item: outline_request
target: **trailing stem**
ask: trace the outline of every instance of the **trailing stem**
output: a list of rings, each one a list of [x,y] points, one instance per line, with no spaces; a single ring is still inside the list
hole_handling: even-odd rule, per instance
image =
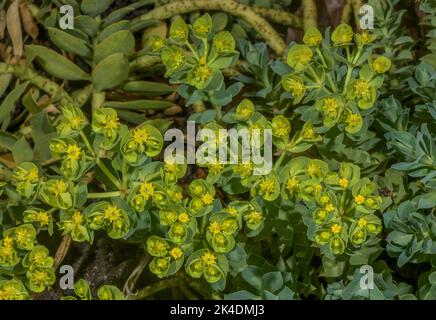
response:
[[[48,94],[55,100],[59,101],[63,104],[73,103],[74,99],[56,83],[42,76],[41,76],[30,68],[22,65],[12,65],[5,63],[0,63],[0,74],[12,74],[21,80],[26,81],[30,81],[34,85]]]
[[[175,1],[155,9],[139,17],[132,21],[133,31],[137,31],[137,25],[139,26],[141,21],[148,20],[163,20],[168,19],[176,15],[183,14],[194,11],[203,10],[219,10],[242,18],[248,22],[277,54],[281,56],[287,47],[284,41],[271,25],[265,19],[259,15],[249,6],[237,2],[233,0],[182,0],[180,1]]]
[[[302,1],[303,11],[303,16],[304,16],[303,20],[304,30],[306,30],[312,27],[317,27],[317,8],[314,0],[304,0]]]

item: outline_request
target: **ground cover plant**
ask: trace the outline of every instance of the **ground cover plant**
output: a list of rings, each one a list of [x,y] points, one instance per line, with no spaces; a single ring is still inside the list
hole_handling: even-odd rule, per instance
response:
[[[0,0],[0,300],[37,299],[323,299],[436,299],[436,1],[340,0],[335,1],[295,0],[138,0]],[[246,161],[211,161],[210,151],[232,146],[230,140],[218,134],[195,141],[195,131],[203,128],[215,133],[233,129],[246,132],[248,138],[235,145],[252,144],[265,159],[270,153],[271,167],[254,157]],[[173,140],[193,137],[197,151],[207,146],[207,152],[195,153],[187,146],[176,158],[165,155]],[[255,144],[259,134],[270,138]]]

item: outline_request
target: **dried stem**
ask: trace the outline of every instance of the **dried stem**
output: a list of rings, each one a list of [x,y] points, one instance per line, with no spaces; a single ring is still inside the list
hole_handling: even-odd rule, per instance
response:
[[[71,239],[70,235],[65,235],[62,239],[62,240],[58,248],[54,258],[54,260],[53,267],[55,271],[60,265],[64,259],[71,245],[71,243],[72,239]]]
[[[12,74],[21,80],[26,81],[30,81],[34,85],[40,89],[47,93],[55,100],[59,100],[63,104],[73,103],[73,98],[56,83],[40,75],[36,72],[30,68],[22,65],[13,65],[5,63],[0,63],[0,74]]]
[[[143,272],[150,260],[150,256],[144,256],[140,261],[136,267],[131,273],[125,283],[123,289],[123,291],[126,296],[130,296],[135,295],[133,292],[134,289],[137,281],[140,276]]]
[[[132,21],[132,30],[137,31],[135,25],[140,25],[143,20],[165,20],[177,15],[199,10],[219,10],[242,18],[249,23],[278,55],[282,55],[286,48],[285,42],[269,23],[262,17],[256,13],[251,7],[232,0],[183,0],[173,2],[157,8],[143,15]]]
[[[342,12],[341,19],[341,23],[345,23],[349,24],[351,19],[352,9],[352,5],[350,0],[345,0],[345,3]]]
[[[306,30],[312,27],[317,27],[317,8],[314,0],[304,0],[302,1],[303,13],[304,17],[303,20],[304,30]]]

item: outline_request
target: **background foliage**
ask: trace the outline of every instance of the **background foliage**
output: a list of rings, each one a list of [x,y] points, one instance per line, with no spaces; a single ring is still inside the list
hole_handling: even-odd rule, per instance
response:
[[[0,299],[154,299],[436,299],[436,15],[436,1],[368,0],[374,11],[374,31],[359,30],[360,1],[234,0],[207,1],[128,0],[0,0],[0,232]],[[266,176],[253,176],[254,164],[222,165],[216,164],[176,165],[163,161],[164,136],[168,127],[185,130],[187,119],[210,129],[228,128],[273,129],[274,170]],[[75,272],[75,290],[59,289],[59,266],[71,265]],[[58,23],[64,15],[59,9],[66,3],[74,8],[74,30],[62,30]],[[360,266],[369,264],[374,270],[374,290],[360,288]]]

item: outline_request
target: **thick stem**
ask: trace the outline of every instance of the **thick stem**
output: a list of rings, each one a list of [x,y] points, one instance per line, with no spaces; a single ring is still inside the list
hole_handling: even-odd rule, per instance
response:
[[[314,0],[303,0],[302,2],[304,19],[303,17],[303,20],[304,30],[306,30],[312,27],[317,27],[317,8]]]
[[[126,298],[129,300],[137,300],[144,299],[156,293],[180,284],[182,280],[180,278],[176,277],[172,277],[152,284],[138,291],[138,293],[134,295],[130,295]]]
[[[54,100],[58,101],[62,104],[74,103],[74,99],[56,83],[46,78],[41,76],[30,68],[20,65],[12,65],[4,63],[0,63],[0,74],[6,74],[10,73],[12,74],[21,80],[28,81],[51,96]]]
[[[60,265],[64,259],[70,247],[71,243],[71,239],[70,235],[65,235],[62,239],[62,240],[59,246],[55,255],[54,260],[53,267],[55,271]]]
[[[255,13],[255,12],[250,6],[244,5],[233,0],[182,0],[180,1],[175,1],[163,6],[157,8],[139,17],[132,21],[132,27],[133,31],[137,31],[134,25],[139,25],[139,22],[146,20],[163,20],[168,19],[176,15],[188,13],[193,11],[204,10],[219,10],[242,18],[249,23],[278,55],[282,55],[286,48],[285,42],[269,23],[262,17]]]
[[[121,193],[120,191],[115,191],[113,192],[93,193],[88,193],[87,196],[88,199],[94,199],[109,198],[118,197],[122,194]]]
[[[159,56],[153,56],[145,55],[137,58],[130,62],[130,70],[132,71],[150,68],[162,62]]]
[[[252,9],[254,12],[275,23],[284,25],[297,28],[303,28],[303,23],[302,19],[294,14],[285,11],[281,11],[273,9],[261,7],[257,7],[253,6]]]
[[[89,85],[73,93],[73,97],[79,107],[81,107],[89,100],[92,95],[93,91],[93,89],[92,85]]]
[[[341,23],[344,23],[349,24],[351,19],[352,9],[352,5],[350,0],[345,0],[345,4],[344,4],[341,16]]]
[[[104,104],[106,97],[106,95],[104,91],[99,91],[95,89],[93,90],[92,101],[92,109],[95,110],[99,108]]]
[[[357,30],[360,30],[360,9],[362,6],[362,0],[350,0],[353,8],[354,17]]]

